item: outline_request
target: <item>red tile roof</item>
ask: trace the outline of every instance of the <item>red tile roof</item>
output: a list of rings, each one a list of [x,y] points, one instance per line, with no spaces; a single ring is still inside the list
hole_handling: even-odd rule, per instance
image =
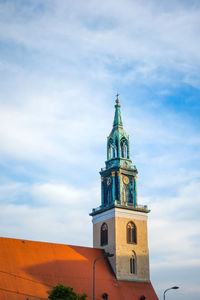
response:
[[[59,244],[15,239],[5,238],[0,238],[0,300],[26,300],[28,296],[30,300],[48,299],[48,292],[59,283],[68,286],[73,287],[78,294],[87,293],[88,300],[92,300],[92,269],[94,259],[102,254],[102,250],[93,248],[74,246]],[[147,283],[128,281],[120,281],[116,279],[106,259],[101,259],[96,264],[96,300],[102,300],[102,293],[108,293],[108,299],[115,300],[139,300],[142,295],[146,296],[146,299],[153,300],[158,300],[151,283]]]

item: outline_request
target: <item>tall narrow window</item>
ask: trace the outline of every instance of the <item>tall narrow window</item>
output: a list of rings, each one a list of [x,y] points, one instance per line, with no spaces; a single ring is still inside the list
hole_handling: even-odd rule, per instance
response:
[[[120,144],[121,152],[121,157],[124,158],[124,145],[122,140]]]
[[[112,159],[114,154],[113,144],[113,140],[111,138],[108,143],[108,159]]]
[[[136,274],[136,256],[134,251],[133,250],[133,254],[131,258],[130,259],[130,273],[132,274]]]
[[[107,245],[108,243],[108,227],[106,223],[103,223],[101,227],[101,246]]]
[[[120,147],[121,157],[124,158],[128,158],[128,141],[124,138],[122,138],[120,142]]]
[[[112,202],[112,193],[111,188],[108,188],[107,193],[107,203],[109,206]]]
[[[136,226],[135,225],[133,222],[129,222],[127,225],[127,243],[129,243],[136,244],[137,242]]]
[[[108,159],[112,158],[111,157],[111,145],[109,145],[108,150]]]
[[[127,146],[128,145],[124,144],[124,157],[127,158]]]
[[[116,138],[115,145],[115,157],[118,157],[118,142]]]
[[[115,148],[113,144],[112,146],[112,153],[111,158],[115,158]]]

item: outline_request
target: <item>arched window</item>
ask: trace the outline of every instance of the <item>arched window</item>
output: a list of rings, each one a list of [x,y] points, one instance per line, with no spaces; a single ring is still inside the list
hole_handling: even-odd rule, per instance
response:
[[[108,243],[108,227],[106,223],[103,223],[101,227],[101,246],[107,245]]]
[[[113,145],[113,141],[114,140],[110,139],[108,145],[108,159],[110,159],[114,157],[114,150],[115,152]]]
[[[136,244],[137,242],[136,226],[135,225],[133,222],[129,222],[127,225],[127,243],[129,243]]]
[[[133,250],[133,254],[131,258],[130,259],[130,273],[132,274],[136,274],[136,255],[134,251]]]
[[[115,157],[115,148],[112,143],[111,145],[110,143],[109,148],[109,159],[111,159]]]
[[[123,158],[128,158],[128,143],[126,139],[124,138],[122,138],[120,142],[120,146],[121,156]]]

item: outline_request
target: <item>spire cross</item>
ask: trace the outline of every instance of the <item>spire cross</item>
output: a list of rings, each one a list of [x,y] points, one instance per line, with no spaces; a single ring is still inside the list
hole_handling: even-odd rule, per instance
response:
[[[119,93],[117,93],[116,96],[116,103],[118,106],[120,102],[118,97],[119,95]]]

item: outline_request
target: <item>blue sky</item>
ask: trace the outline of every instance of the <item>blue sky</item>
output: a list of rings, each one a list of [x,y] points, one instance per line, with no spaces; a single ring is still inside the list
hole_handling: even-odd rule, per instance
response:
[[[151,265],[151,280],[161,300],[163,290],[175,284],[181,286],[180,290],[169,292],[168,299],[197,299],[200,295],[199,279],[200,275],[200,220],[198,212],[200,208],[200,138],[199,134],[200,122],[200,1],[132,1],[128,0],[86,1],[44,1],[40,0],[28,1],[0,1],[0,6],[0,235],[11,237],[92,246],[92,226],[89,214],[92,208],[100,205],[100,183],[99,172],[106,158],[106,138],[111,130],[114,114],[114,101],[116,93],[120,92],[122,118],[126,132],[130,134],[131,146],[131,157],[139,172],[138,181],[139,204],[147,204],[151,210],[149,217],[149,242]]]

